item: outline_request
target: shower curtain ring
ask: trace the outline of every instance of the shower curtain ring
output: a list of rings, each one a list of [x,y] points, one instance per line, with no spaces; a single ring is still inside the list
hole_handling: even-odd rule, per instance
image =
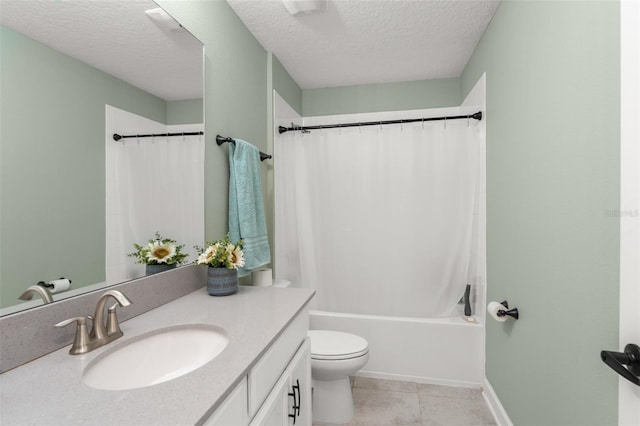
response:
[[[422,118],[422,128],[424,131],[424,118]]]

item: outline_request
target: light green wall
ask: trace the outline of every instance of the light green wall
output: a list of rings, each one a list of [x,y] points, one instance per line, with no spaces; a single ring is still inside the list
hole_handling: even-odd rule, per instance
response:
[[[503,1],[462,75],[462,94],[467,94],[484,71],[487,75],[487,222],[488,300],[504,301],[520,309],[521,320],[502,323],[487,321],[486,375],[515,425],[617,425],[617,376],[599,360],[601,349],[618,347],[619,245],[619,219],[605,215],[605,210],[619,207],[620,89],[619,2]]]
[[[311,116],[404,110],[457,106],[462,102],[461,95],[460,78],[414,81],[397,83],[377,84],[303,90],[302,97],[302,115],[306,117]]]
[[[267,53],[248,30],[224,0],[160,0],[156,2],[205,44],[205,132],[207,141],[205,151],[205,236],[207,240],[218,239],[226,234],[228,227],[228,148],[224,144],[221,148],[215,144],[215,134],[248,140],[264,152],[268,151],[267,114]],[[272,211],[267,211],[267,222],[272,223]],[[267,170],[262,170],[266,177]]]
[[[161,122],[167,118],[165,101],[4,27],[0,27],[1,102],[0,107],[1,128],[0,133],[0,221],[1,225],[0,302],[2,307],[15,304],[20,291],[39,281],[65,276],[73,279],[73,288],[104,281],[105,237],[105,104],[109,104]]]
[[[169,101],[167,103],[166,124],[170,125],[187,124],[196,124],[203,123],[203,99],[191,99],[193,100]]]
[[[280,96],[299,114],[302,115],[302,104],[303,92],[276,57],[272,55],[273,58],[271,68],[272,66],[272,79],[273,89],[277,91]]]

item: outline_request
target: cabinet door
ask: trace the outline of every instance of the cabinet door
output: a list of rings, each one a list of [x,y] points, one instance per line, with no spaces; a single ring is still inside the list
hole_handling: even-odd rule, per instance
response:
[[[295,420],[295,426],[310,426],[312,423],[311,400],[311,376],[310,353],[310,339],[307,337],[291,362],[289,366],[290,376],[290,392],[294,393],[294,397],[295,401],[289,410],[295,415],[295,418],[289,417],[289,425],[293,425]]]
[[[272,390],[276,383],[283,374],[299,349],[301,343],[307,336],[308,325],[309,321],[308,316],[308,307],[304,311],[299,313],[273,345],[268,350],[258,361],[251,370],[249,374],[249,414],[252,418],[261,406]]]
[[[209,419],[203,424],[206,426],[240,426],[248,424],[247,398],[247,381],[246,377],[236,387]]]
[[[288,374],[283,374],[278,381],[260,408],[250,424],[257,426],[286,426],[289,412],[289,400],[291,399],[288,394],[290,389],[290,378]]]

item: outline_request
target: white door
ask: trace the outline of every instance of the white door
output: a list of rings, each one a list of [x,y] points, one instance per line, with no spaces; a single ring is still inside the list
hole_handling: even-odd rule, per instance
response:
[[[640,195],[640,119],[640,44],[640,2],[633,0],[622,0],[621,5],[621,204],[620,209],[621,235],[620,248],[620,352],[628,344],[632,343],[640,346],[640,260]],[[640,387],[620,377],[619,386],[619,425],[640,425]]]

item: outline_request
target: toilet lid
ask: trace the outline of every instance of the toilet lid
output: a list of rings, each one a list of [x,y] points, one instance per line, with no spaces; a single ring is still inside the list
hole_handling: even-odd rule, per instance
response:
[[[325,330],[310,330],[308,333],[311,343],[311,359],[323,359],[327,360],[336,359],[344,359],[355,358],[364,355],[368,352],[368,343],[366,339],[352,334],[342,332]]]

